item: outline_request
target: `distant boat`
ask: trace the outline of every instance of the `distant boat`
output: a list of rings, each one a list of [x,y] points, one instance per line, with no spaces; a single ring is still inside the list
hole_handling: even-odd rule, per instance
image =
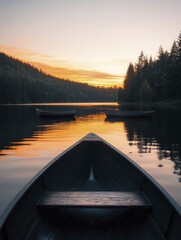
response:
[[[41,110],[37,108],[36,109],[36,114],[37,112],[38,116],[43,117],[60,117],[71,118],[75,117],[76,112],[75,110],[69,111],[55,111],[45,110]]]
[[[105,113],[107,117],[112,118],[110,117],[115,118],[130,117],[151,117],[154,112],[155,111],[106,111]]]
[[[92,133],[90,133],[58,156],[50,163],[22,189],[2,215],[0,219],[0,239],[5,240],[38,240],[49,239],[56,240],[60,239],[65,240],[87,240],[91,239],[102,240],[116,240],[120,239],[127,240],[157,240],[180,240],[181,232],[181,208],[166,192],[160,185],[133,161],[124,154],[96,135]]]

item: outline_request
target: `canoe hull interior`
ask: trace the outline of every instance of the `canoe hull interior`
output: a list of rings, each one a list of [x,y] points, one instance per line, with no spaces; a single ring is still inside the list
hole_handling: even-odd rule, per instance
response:
[[[132,239],[146,239],[150,240],[161,239],[174,239],[179,240],[181,233],[181,214],[178,206],[164,191],[158,184],[142,170],[123,154],[105,142],[98,138],[92,140],[85,138],[59,156],[36,176],[19,194],[13,201],[5,212],[0,223],[1,228],[0,235],[0,239],[4,240],[43,239],[67,239],[67,235],[71,239]],[[54,192],[56,191],[71,192],[112,192],[138,192],[143,193],[151,204],[151,210],[140,213],[140,211],[124,209],[108,208],[93,208],[89,207],[63,210],[63,208],[55,209],[40,209],[37,205],[46,191]],[[91,219],[88,223],[97,222],[101,224],[88,224],[84,227],[79,223],[86,222],[87,217]],[[104,221],[104,213],[110,221]],[[68,225],[66,222],[70,220],[70,216],[74,216]],[[117,223],[109,224],[114,222],[115,219]]]
[[[80,225],[88,225],[107,224],[112,225],[119,222],[120,223],[127,221],[129,221],[131,214],[131,219],[134,220],[142,219],[142,217],[147,215],[146,210],[144,211],[136,210],[132,210],[116,208],[92,208],[88,207],[86,208],[59,208],[49,209],[51,208],[44,209],[39,208],[38,210],[40,214],[47,223],[54,223],[58,228],[61,224],[65,224],[65,223],[69,224]]]

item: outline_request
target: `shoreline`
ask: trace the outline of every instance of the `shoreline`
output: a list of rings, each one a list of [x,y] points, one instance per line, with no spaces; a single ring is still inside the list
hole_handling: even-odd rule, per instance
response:
[[[119,106],[148,106],[146,107],[150,106],[153,107],[151,106],[158,107],[181,107],[181,101],[161,101],[159,102],[118,102]]]

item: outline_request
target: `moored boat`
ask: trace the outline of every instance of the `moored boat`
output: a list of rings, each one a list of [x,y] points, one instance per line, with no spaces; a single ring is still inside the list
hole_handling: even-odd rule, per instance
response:
[[[36,109],[36,114],[37,112],[38,116],[43,117],[62,117],[69,118],[67,117],[71,118],[75,117],[76,112],[75,110],[67,111],[53,111],[45,110],[41,110],[37,108]]]
[[[39,239],[106,239],[121,239],[125,240],[136,239],[134,240],[142,239],[153,240],[158,239],[179,240],[181,235],[181,211],[180,207],[148,174],[129,158],[124,154],[96,135],[91,133],[86,136],[58,156],[35,176],[15,198],[1,217],[0,226],[0,239],[4,240]]]
[[[140,117],[151,117],[154,112],[155,111],[106,111],[105,113],[107,117],[117,118],[128,117],[135,117],[133,118]]]

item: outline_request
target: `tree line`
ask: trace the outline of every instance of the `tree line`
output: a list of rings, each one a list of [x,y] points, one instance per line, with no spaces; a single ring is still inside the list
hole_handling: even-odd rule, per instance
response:
[[[129,64],[124,82],[123,88],[120,88],[118,92],[118,101],[133,102],[148,102],[171,101],[181,101],[181,32],[177,38],[178,39],[174,41],[170,51],[165,51],[161,45],[159,49],[157,57],[153,61],[152,57],[148,58],[142,51],[139,57],[137,62],[133,65],[132,63]]]
[[[11,103],[25,103],[48,102],[102,102],[117,101],[117,97],[118,89],[110,88],[102,88],[89,86],[88,84],[83,84],[74,82],[67,80],[56,78],[46,74],[36,68],[32,67],[30,64],[24,63],[18,60],[8,56],[4,53],[0,53],[0,104]]]

